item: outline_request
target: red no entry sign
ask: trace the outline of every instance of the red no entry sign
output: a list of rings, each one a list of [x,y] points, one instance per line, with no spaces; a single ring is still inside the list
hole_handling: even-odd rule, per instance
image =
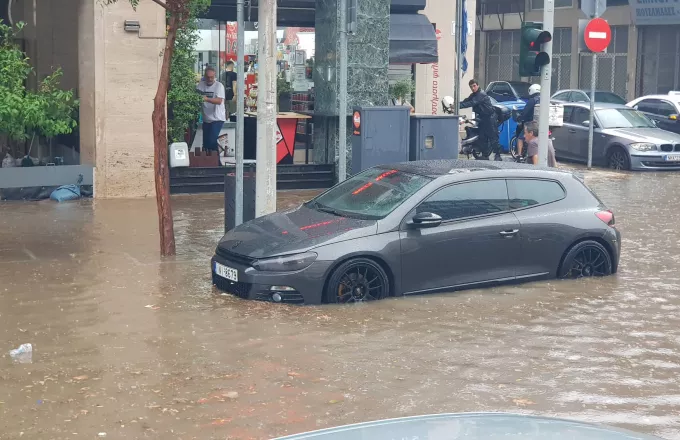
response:
[[[612,35],[611,28],[606,20],[599,18],[595,18],[588,22],[585,28],[584,37],[586,47],[593,52],[602,52],[606,50],[611,41]]]

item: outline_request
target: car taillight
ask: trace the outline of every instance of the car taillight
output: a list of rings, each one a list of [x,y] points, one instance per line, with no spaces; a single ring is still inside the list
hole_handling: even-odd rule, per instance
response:
[[[612,211],[610,210],[606,210],[602,211],[599,211],[595,214],[598,218],[609,226],[611,227],[615,227],[615,217]]]

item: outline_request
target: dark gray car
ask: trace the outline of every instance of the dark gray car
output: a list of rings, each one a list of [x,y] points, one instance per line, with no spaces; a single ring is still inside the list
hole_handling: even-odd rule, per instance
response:
[[[595,106],[593,148],[593,163],[614,169],[631,170],[680,170],[680,134],[670,132],[657,127],[654,122],[637,110],[623,105],[597,103]],[[589,104],[574,104],[566,103],[564,107],[564,124],[560,127],[553,127],[552,131],[555,138],[553,142],[557,158],[578,162],[587,162],[588,152],[589,120],[590,113]]]
[[[452,290],[506,282],[558,277],[571,278],[608,275],[617,271],[620,252],[620,236],[614,225],[614,216],[581,181],[571,173],[505,162],[447,160],[410,162],[372,168],[350,178],[294,210],[264,216],[248,222],[227,233],[220,241],[212,261],[212,280],[218,288],[247,299],[306,304],[357,302],[407,294]]]

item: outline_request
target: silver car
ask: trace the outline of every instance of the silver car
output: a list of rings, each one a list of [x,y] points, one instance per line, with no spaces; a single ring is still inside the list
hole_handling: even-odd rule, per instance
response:
[[[660,129],[655,123],[642,113],[625,105],[596,103],[594,119],[593,164],[606,166],[613,169],[628,170],[680,170],[680,135]],[[564,103],[564,126],[553,128],[554,146],[558,159],[586,163],[588,154],[588,141],[590,104],[572,103]]]

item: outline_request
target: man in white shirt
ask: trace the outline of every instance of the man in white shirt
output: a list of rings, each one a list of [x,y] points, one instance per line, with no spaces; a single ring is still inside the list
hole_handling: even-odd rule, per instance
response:
[[[226,121],[225,96],[226,95],[224,85],[216,80],[216,71],[212,66],[205,69],[204,79],[198,84],[197,89],[204,97],[202,106],[203,120],[203,150],[209,150],[218,151],[217,139],[223,126]]]

